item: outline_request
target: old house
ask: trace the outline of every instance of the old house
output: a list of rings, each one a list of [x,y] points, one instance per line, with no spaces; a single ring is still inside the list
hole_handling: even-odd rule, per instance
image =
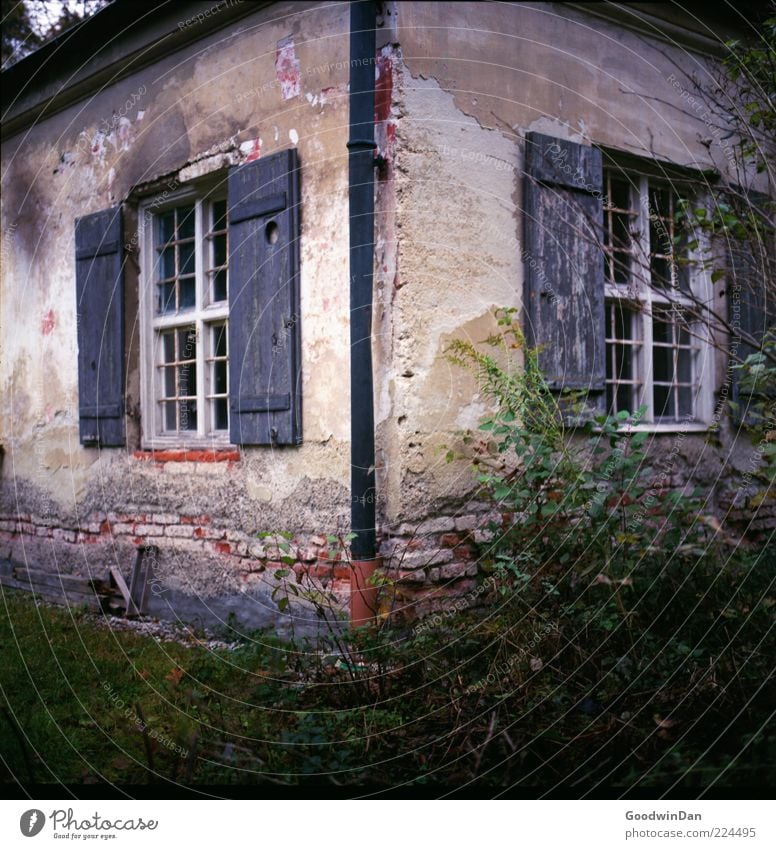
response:
[[[479,499],[469,464],[445,461],[446,450],[489,409],[471,376],[454,369],[442,353],[453,338],[484,339],[492,331],[496,307],[517,307],[530,338],[544,346],[542,365],[555,387],[582,390],[596,409],[648,409],[638,426],[650,432],[655,453],[673,457],[671,485],[693,481],[709,491],[711,511],[772,524],[773,512],[748,513],[743,480],[753,449],[726,410],[732,385],[727,355],[701,331],[688,337],[672,315],[672,300],[701,299],[729,312],[732,283],[713,279],[702,263],[677,265],[672,231],[681,197],[702,198],[712,176],[732,167],[724,141],[712,137],[702,108],[690,102],[690,73],[719,55],[720,40],[736,33],[735,16],[663,4],[362,3],[351,20],[350,4],[225,1],[166,4],[118,0],[3,72],[2,279],[0,301],[2,491],[0,549],[5,585],[29,585],[30,574],[75,576],[106,579],[112,565],[130,585],[138,549],[158,551],[144,604],[153,615],[212,623],[234,617],[247,627],[311,629],[313,616],[293,605],[281,612],[271,594],[283,559],[348,598],[353,569],[330,555],[328,536],[356,532],[354,559],[367,564],[381,553],[388,569],[399,550],[407,600],[421,614],[476,587],[481,532],[493,507]],[[750,332],[762,331],[762,314],[738,309]]]

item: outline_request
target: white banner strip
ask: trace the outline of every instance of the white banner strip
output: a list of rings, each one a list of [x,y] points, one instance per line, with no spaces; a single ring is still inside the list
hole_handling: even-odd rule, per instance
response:
[[[773,804],[762,801],[487,801],[433,801],[405,800],[333,801],[286,799],[269,801],[238,800],[234,801],[211,800],[1,801],[0,845],[7,847],[65,845],[109,845],[119,847],[185,847],[189,849],[249,846],[289,849],[342,849],[353,845],[363,849],[408,849],[438,847],[445,849],[484,849],[491,847],[572,847],[576,849],[611,849],[615,847],[672,847],[677,846],[776,847]]]

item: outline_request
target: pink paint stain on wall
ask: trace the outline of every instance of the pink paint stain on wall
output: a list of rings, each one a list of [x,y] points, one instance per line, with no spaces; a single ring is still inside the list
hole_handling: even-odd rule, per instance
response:
[[[281,95],[284,100],[299,96],[301,89],[300,83],[301,71],[300,61],[296,58],[293,38],[290,36],[277,43],[276,57],[275,62],[277,80],[280,84]]]
[[[261,154],[261,138],[256,138],[243,142],[240,146],[240,151],[245,157],[244,162],[247,163],[252,162],[260,158]]]
[[[388,161],[392,163],[395,145],[396,124],[391,112],[393,98],[394,74],[392,48],[388,45],[378,54],[376,63],[375,104],[375,135],[379,153]]]
[[[50,335],[56,324],[56,313],[50,308],[45,314],[41,322],[41,331],[42,335]]]

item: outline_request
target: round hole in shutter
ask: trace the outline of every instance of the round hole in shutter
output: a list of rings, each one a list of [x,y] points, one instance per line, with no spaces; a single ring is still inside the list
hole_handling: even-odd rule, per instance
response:
[[[271,221],[266,224],[265,233],[266,239],[268,244],[274,244],[278,241],[279,235],[279,229],[277,224],[275,221]]]

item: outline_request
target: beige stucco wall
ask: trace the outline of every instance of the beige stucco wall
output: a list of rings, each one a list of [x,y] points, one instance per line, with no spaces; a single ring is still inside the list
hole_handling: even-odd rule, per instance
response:
[[[0,440],[7,450],[3,476],[8,486],[28,486],[50,509],[79,513],[86,505],[164,500],[157,488],[169,488],[168,499],[224,508],[237,497],[243,513],[271,522],[336,524],[347,512],[349,409],[348,359],[347,102],[348,6],[318,7],[314,4],[279,4],[252,15],[34,125],[3,144],[3,213],[2,364],[0,368]],[[134,188],[161,178],[160,188],[217,165],[238,162],[259,151],[264,156],[295,144],[302,163],[301,293],[303,346],[304,445],[289,450],[245,449],[238,473],[229,475],[228,490],[220,467],[169,466],[164,477],[128,456],[138,446],[138,327],[130,314],[128,399],[130,443],[127,449],[96,451],[78,445],[78,398],[74,266],[74,218],[128,199]],[[277,43],[292,37],[297,80],[282,84],[276,68]],[[308,515],[305,480],[316,482],[319,519]],[[138,256],[132,257],[128,275],[129,303],[136,299]],[[133,228],[125,226],[125,243],[133,242]]]
[[[727,169],[731,153],[730,144],[713,138],[703,106],[691,100],[686,73],[704,73],[709,57],[677,43],[670,44],[592,15],[583,7],[557,3],[518,4],[399,2],[398,33],[402,56],[395,95],[399,146],[396,162],[398,277],[393,295],[390,363],[379,409],[384,460],[385,516],[393,522],[409,521],[427,510],[440,510],[473,492],[473,474],[466,462],[445,463],[446,450],[459,446],[460,430],[474,426],[487,407],[471,377],[448,364],[442,352],[453,336],[481,342],[496,328],[490,314],[495,306],[520,306],[523,282],[521,199],[523,140],[529,130],[695,168]],[[729,434],[721,434],[724,452],[709,451],[703,436],[685,440],[683,465],[701,479],[715,479],[724,457],[743,468],[748,456],[746,439],[734,445]],[[717,384],[728,364],[722,353],[714,364]],[[674,436],[658,438],[655,450],[670,449]]]
[[[4,446],[3,510],[70,522],[96,510],[156,511],[217,517],[222,527],[317,533],[347,527],[349,519],[349,397],[347,141],[348,6],[280,3],[257,11],[11,137],[3,146],[3,273],[0,309],[0,440]],[[450,365],[443,354],[453,337],[482,341],[494,330],[493,309],[520,305],[523,286],[521,184],[524,133],[532,130],[696,167],[725,167],[726,148],[703,143],[707,127],[671,79],[676,62],[692,69],[700,55],[647,38],[567,4],[389,3],[379,44],[377,138],[386,161],[377,179],[374,346],[377,438],[378,513],[387,526],[415,522],[426,514],[471,512],[475,478],[467,462],[446,463],[445,456],[489,409],[471,377]],[[301,269],[304,445],[280,450],[247,448],[235,464],[168,463],[162,467],[131,457],[139,441],[138,328],[130,321],[128,403],[131,414],[128,449],[90,450],[78,444],[73,222],[76,217],[126,199],[140,184],[190,175],[259,153],[263,155],[296,144],[302,163]],[[703,439],[682,442],[687,466],[713,478],[719,467],[718,455],[706,457]],[[298,72],[290,82],[277,78],[277,50],[292,37]],[[213,565],[191,558],[174,568],[195,572],[197,592],[213,591]],[[132,317],[137,259],[130,264],[128,305]],[[117,111],[122,117],[114,130],[108,126]]]

